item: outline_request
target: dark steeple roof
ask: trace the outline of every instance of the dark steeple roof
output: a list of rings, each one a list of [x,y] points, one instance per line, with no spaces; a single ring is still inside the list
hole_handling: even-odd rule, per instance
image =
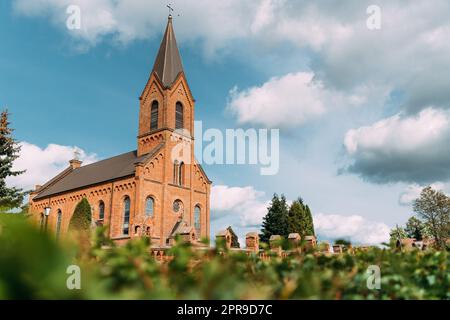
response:
[[[172,23],[172,17],[173,16],[169,15],[168,22],[164,37],[161,44],[159,51],[154,64],[153,70],[156,74],[165,87],[171,87],[176,78],[180,72],[183,72],[183,68],[179,51],[177,45]]]

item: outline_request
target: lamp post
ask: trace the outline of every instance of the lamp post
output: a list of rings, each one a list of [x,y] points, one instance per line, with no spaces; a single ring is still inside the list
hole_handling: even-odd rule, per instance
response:
[[[46,207],[44,210],[45,218],[44,229],[45,233],[47,230],[48,220],[49,214],[50,216],[51,209],[50,207]]]

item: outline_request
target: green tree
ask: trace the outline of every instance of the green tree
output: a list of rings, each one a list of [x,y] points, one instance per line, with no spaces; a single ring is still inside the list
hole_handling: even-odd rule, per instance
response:
[[[310,210],[308,206],[304,204],[303,200],[300,198],[297,200],[293,201],[289,209],[288,218],[288,233],[299,233],[303,237],[309,235],[315,235],[312,216]]]
[[[450,198],[445,195],[442,191],[437,191],[428,186],[422,190],[419,198],[415,200],[413,206],[414,210],[425,223],[429,226],[430,232],[436,244],[437,248],[444,249],[446,248],[446,241],[449,237],[450,229]]]
[[[86,198],[83,198],[77,205],[74,212],[69,224],[69,228],[70,230],[81,231],[86,231],[90,229],[91,225],[92,218],[91,215],[91,207],[89,203]]]
[[[281,194],[281,198],[275,193],[268,208],[268,212],[264,218],[261,231],[260,240],[267,243],[272,235],[280,235],[287,238],[289,232],[288,217],[288,208],[285,196]]]
[[[419,219],[413,216],[409,219],[408,220],[406,224],[405,231],[408,238],[414,238],[419,241],[423,240],[424,238],[429,236],[430,234],[429,229],[427,224],[423,222]]]
[[[397,241],[401,239],[407,238],[407,234],[404,229],[404,228],[398,226],[398,224],[395,228],[391,229],[390,234],[390,242],[389,244],[391,248],[395,248],[397,244]]]
[[[395,242],[398,240],[408,237],[406,231],[403,229],[405,228],[399,227],[398,224],[395,228],[391,229],[390,234],[390,236],[391,242]]]
[[[288,217],[288,233],[298,233],[302,235],[302,220],[301,222],[303,211],[303,207],[301,203],[297,200],[294,200],[289,208]]]
[[[304,213],[304,220],[303,218],[304,224],[303,229],[305,233],[305,235],[311,235],[315,236],[315,232],[314,228],[313,219],[310,209],[308,205],[304,205],[305,208]]]
[[[349,247],[347,246],[351,246],[351,242],[347,240],[343,239],[337,239],[335,242],[335,244],[339,245],[343,245]]]
[[[14,161],[19,157],[20,147],[17,142],[12,136],[13,129],[10,128],[8,119],[9,115],[8,111],[6,110],[0,114],[0,207],[11,208],[17,208],[21,206],[23,202],[26,193],[21,189],[14,187],[8,188],[6,182],[6,178],[20,175],[25,171],[16,171],[12,170]]]
[[[234,231],[231,227],[230,225],[227,229],[230,232],[232,240],[231,243],[231,248],[240,248],[240,244],[238,240],[238,237]]]

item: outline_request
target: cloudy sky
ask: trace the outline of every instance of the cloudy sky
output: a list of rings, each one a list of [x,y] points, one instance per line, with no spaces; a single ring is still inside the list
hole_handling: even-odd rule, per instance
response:
[[[346,238],[358,243],[378,243],[387,240],[389,227],[404,223],[411,214],[410,203],[428,183],[448,192],[450,176],[450,5],[447,0],[381,1],[195,0],[174,0],[174,25],[189,83],[196,99],[196,118],[203,121],[203,128],[280,128],[280,170],[276,176],[261,176],[258,166],[214,165],[204,166],[214,184],[212,198],[212,233],[231,224],[240,234],[258,229],[273,192],[284,193],[290,201],[300,196],[312,207],[316,229],[321,239]],[[86,163],[132,150],[136,145],[138,98],[151,70],[167,19],[166,1],[132,0],[11,0],[0,3],[0,106],[10,108],[16,137],[22,142],[22,158],[15,163],[18,168],[28,168],[27,174],[9,182],[26,187],[42,183],[65,167],[77,147]],[[74,4],[81,8],[81,30],[69,30],[66,25],[68,6]],[[381,8],[381,29],[370,30],[367,26],[367,7],[374,4]]]

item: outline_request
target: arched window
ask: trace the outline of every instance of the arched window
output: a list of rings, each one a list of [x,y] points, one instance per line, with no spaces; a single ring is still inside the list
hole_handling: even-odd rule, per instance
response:
[[[146,200],[145,209],[145,213],[147,217],[153,217],[154,215],[154,199],[152,197],[148,197]]]
[[[105,205],[103,201],[100,201],[99,206],[99,220],[104,220],[105,209]]]
[[[196,205],[194,209],[194,226],[196,230],[198,238],[200,236],[201,228],[201,209],[199,205]]]
[[[62,215],[62,211],[59,209],[57,212],[56,230],[56,237],[58,240],[60,233],[61,229]]]
[[[183,162],[182,161],[179,167],[178,182],[179,187],[180,186],[182,186],[184,181],[184,168],[185,166]]]
[[[176,160],[174,161],[173,172],[173,184],[178,184],[179,178],[178,180],[179,168],[179,164],[178,160]]]
[[[124,200],[123,205],[124,212],[123,217],[123,235],[127,235],[129,234],[129,230],[130,212],[130,199],[127,195]]]
[[[158,117],[159,105],[157,101],[153,101],[151,108],[151,121],[150,130],[154,130],[158,129]]]
[[[184,124],[183,105],[179,102],[177,102],[176,105],[175,124],[175,129],[182,129],[184,128]]]

